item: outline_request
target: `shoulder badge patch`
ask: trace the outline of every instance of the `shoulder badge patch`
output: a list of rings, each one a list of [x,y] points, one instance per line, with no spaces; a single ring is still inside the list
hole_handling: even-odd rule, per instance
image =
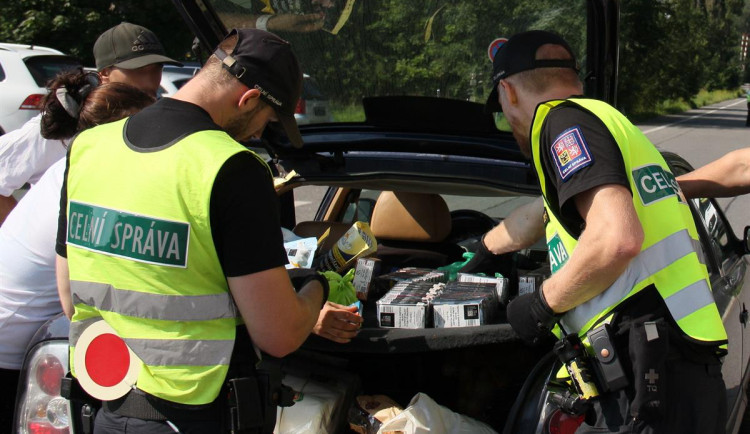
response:
[[[565,181],[574,173],[583,168],[591,164],[593,160],[580,128],[576,126],[563,131],[554,141],[551,147],[551,154],[561,179]]]

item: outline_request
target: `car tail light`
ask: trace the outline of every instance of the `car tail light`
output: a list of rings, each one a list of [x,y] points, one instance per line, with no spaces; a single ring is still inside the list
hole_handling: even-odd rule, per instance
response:
[[[22,103],[18,109],[40,109],[42,101],[44,94],[32,94],[27,97]]]
[[[70,434],[70,416],[71,410],[69,401],[60,396],[60,381],[68,370],[68,347],[67,342],[57,341],[50,341],[38,345],[26,360],[22,371],[21,382],[22,387],[18,395],[16,420],[17,424],[16,431],[27,434]]]
[[[557,409],[553,413],[548,420],[547,431],[550,434],[573,434],[584,421],[585,417],[584,415],[574,416]]]
[[[295,108],[295,114],[306,114],[306,101],[303,99],[299,99],[297,104]]]

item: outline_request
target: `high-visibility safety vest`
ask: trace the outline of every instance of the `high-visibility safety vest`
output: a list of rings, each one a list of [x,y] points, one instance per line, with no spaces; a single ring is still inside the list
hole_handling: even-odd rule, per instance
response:
[[[87,326],[104,319],[143,363],[137,378],[137,388],[157,397],[181,404],[196,405],[210,403],[217,397],[225,379],[234,344],[236,327],[240,320],[213,243],[209,211],[211,191],[217,174],[228,158],[240,152],[251,152],[222,131],[214,130],[197,132],[167,146],[150,150],[133,150],[123,138],[126,119],[84,131],[75,140],[71,149],[67,182],[67,250],[72,296],[75,309],[70,328],[71,353]],[[262,159],[251,153],[267,167]]]
[[[540,147],[540,136],[545,120],[551,109],[562,103],[575,104],[599,118],[613,136],[621,152],[633,197],[633,204],[644,231],[645,237],[640,252],[610,287],[595,297],[567,312],[561,319],[561,323],[567,333],[577,332],[582,336],[622,302],[650,285],[654,285],[663,299],[671,315],[683,332],[697,341],[721,344],[727,342],[727,336],[712,295],[707,270],[697,252],[701,251],[697,231],[688,205],[684,200],[674,176],[660,153],[639,130],[614,108],[601,101],[581,98],[544,102],[537,107],[531,130],[531,147],[534,165],[544,197],[544,204],[549,220],[545,227],[551,268],[553,273],[563,266],[575,249],[578,241],[560,221],[557,208],[550,206],[550,198],[557,193],[548,191],[540,153],[551,151]],[[576,156],[574,149],[561,151],[573,151],[558,156],[563,161]]]

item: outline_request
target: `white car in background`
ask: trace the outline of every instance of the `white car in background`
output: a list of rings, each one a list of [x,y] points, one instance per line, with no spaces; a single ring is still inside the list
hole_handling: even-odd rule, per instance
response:
[[[197,73],[200,68],[197,66],[177,66],[165,65],[162,72],[162,77],[159,90],[157,92],[157,98],[166,97],[170,97],[175,93]]]
[[[330,110],[328,98],[323,95],[314,79],[309,74],[303,74],[303,87],[302,94],[295,108],[295,118],[298,125],[303,125],[319,123],[328,123],[334,121]]]
[[[0,43],[0,135],[17,128],[39,113],[39,105],[42,99],[47,92],[46,83],[61,71],[82,67],[79,60],[55,49],[41,46],[6,43]]]

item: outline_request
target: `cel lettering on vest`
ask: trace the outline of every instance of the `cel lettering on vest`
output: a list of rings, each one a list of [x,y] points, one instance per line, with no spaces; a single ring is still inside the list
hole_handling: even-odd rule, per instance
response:
[[[681,201],[681,197],[676,193],[680,190],[673,174],[663,169],[660,165],[653,164],[651,165],[643,166],[632,170],[632,177],[641,200],[644,206],[646,206],[672,196],[676,196]]]

